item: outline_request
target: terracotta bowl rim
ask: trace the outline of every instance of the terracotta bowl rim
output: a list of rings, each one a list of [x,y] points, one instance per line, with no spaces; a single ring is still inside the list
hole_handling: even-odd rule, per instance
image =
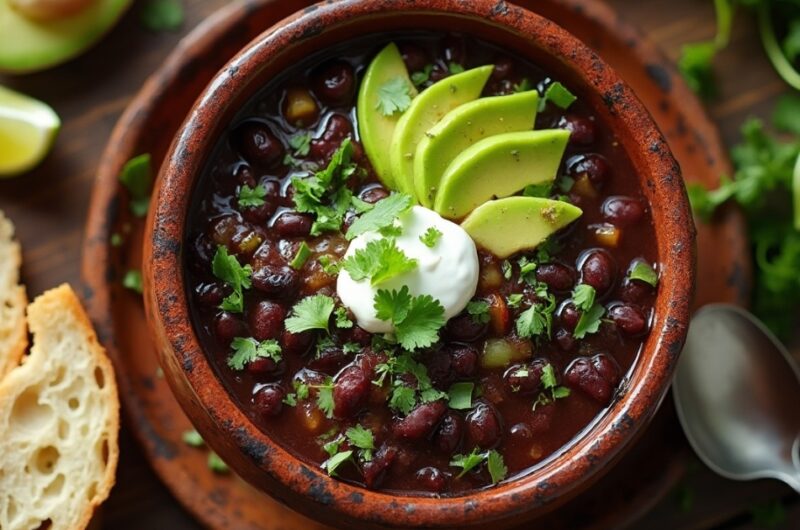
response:
[[[307,515],[332,521],[331,512],[348,520],[395,526],[473,525],[477,522],[502,521],[546,508],[598,475],[602,468],[616,458],[654,414],[666,392],[687,331],[695,270],[694,226],[678,166],[648,112],[632,92],[597,54],[553,22],[522,8],[496,0],[461,2],[454,0],[343,0],[310,6],[263,32],[217,74],[193,107],[168,152],[157,181],[145,237],[145,299],[147,316],[165,374],[179,401],[202,434],[223,435],[224,441],[210,440],[214,449],[233,461],[233,467],[249,480],[258,474],[263,489],[298,509],[305,498],[323,513],[302,509]],[[259,73],[265,59],[287,42],[308,46],[322,31],[355,17],[396,16],[410,13],[471,18],[516,34],[550,53],[584,84],[582,88],[601,95],[616,134],[628,139],[628,153],[653,213],[662,272],[651,333],[622,394],[603,415],[559,453],[526,474],[494,487],[454,496],[418,496],[372,491],[330,478],[317,467],[305,463],[261,431],[233,401],[209,363],[192,327],[184,284],[182,251],[187,212],[196,176],[201,174],[217,140],[216,129],[224,125],[222,112]],[[198,418],[198,407],[206,416]]]

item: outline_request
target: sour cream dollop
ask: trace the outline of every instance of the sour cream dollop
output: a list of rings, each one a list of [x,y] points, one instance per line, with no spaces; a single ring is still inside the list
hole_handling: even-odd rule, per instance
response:
[[[374,297],[379,289],[392,290],[407,286],[411,294],[415,296],[426,294],[439,301],[445,310],[445,318],[449,319],[462,311],[475,294],[479,273],[479,264],[476,246],[468,234],[458,225],[443,218],[435,212],[420,206],[415,206],[398,220],[403,232],[396,239],[396,245],[410,258],[415,258],[419,264],[414,270],[390,279],[376,286],[371,285],[369,279],[354,281],[344,268],[337,279],[337,291],[342,303],[352,311],[360,327],[371,333],[386,333],[395,331],[393,325],[389,322],[377,319],[374,307]],[[365,247],[369,241],[383,237],[378,232],[367,232],[354,238],[345,254],[345,259],[351,256],[358,250]],[[441,236],[432,248],[425,245],[419,238],[432,227],[441,232]]]

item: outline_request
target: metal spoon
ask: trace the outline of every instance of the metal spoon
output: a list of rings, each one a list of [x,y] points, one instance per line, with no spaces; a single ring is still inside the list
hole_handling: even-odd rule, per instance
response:
[[[763,324],[744,310],[728,305],[709,305],[698,311],[692,320],[687,340],[675,374],[673,392],[678,415],[688,440],[702,461],[721,476],[736,480],[771,478],[782,480],[800,493],[800,370],[790,354]]]

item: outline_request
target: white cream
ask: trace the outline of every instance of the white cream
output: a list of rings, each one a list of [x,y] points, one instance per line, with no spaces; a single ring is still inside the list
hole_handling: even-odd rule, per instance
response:
[[[374,308],[374,298],[378,289],[399,289],[405,285],[413,296],[427,294],[438,300],[445,309],[445,318],[448,319],[460,313],[475,294],[479,273],[479,265],[476,247],[469,235],[458,225],[443,218],[435,212],[420,206],[415,206],[398,220],[402,228],[402,234],[396,238],[396,245],[410,258],[415,258],[418,263],[417,268],[373,287],[368,279],[355,282],[344,269],[340,272],[337,282],[337,291],[340,299],[354,314],[360,327],[372,333],[385,333],[394,331],[393,324],[377,319]],[[344,257],[349,257],[362,248],[371,240],[383,237],[376,232],[368,232],[354,238]],[[425,245],[419,238],[432,226],[443,233],[432,249]]]

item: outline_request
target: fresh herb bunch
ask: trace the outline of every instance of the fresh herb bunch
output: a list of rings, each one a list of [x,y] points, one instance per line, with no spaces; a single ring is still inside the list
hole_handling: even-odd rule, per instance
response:
[[[800,0],[714,0],[717,22],[717,32],[712,40],[687,44],[683,47],[678,67],[691,88],[702,97],[708,99],[716,96],[717,90],[714,80],[713,61],[717,53],[727,47],[735,14],[741,9],[757,17],[759,31],[763,47],[776,72],[793,88],[800,90],[800,73],[796,67],[800,62]]]
[[[742,127],[742,142],[732,148],[731,154],[736,170],[732,178],[723,176],[719,188],[709,191],[697,184],[689,184],[689,195],[694,209],[700,218],[707,221],[721,204],[731,199],[739,204],[747,216],[756,267],[753,297],[753,310],[779,337],[787,338],[795,322],[794,316],[800,307],[800,209],[800,96],[788,95],[778,100],[772,126],[786,136],[770,134],[761,120],[749,119]]]

